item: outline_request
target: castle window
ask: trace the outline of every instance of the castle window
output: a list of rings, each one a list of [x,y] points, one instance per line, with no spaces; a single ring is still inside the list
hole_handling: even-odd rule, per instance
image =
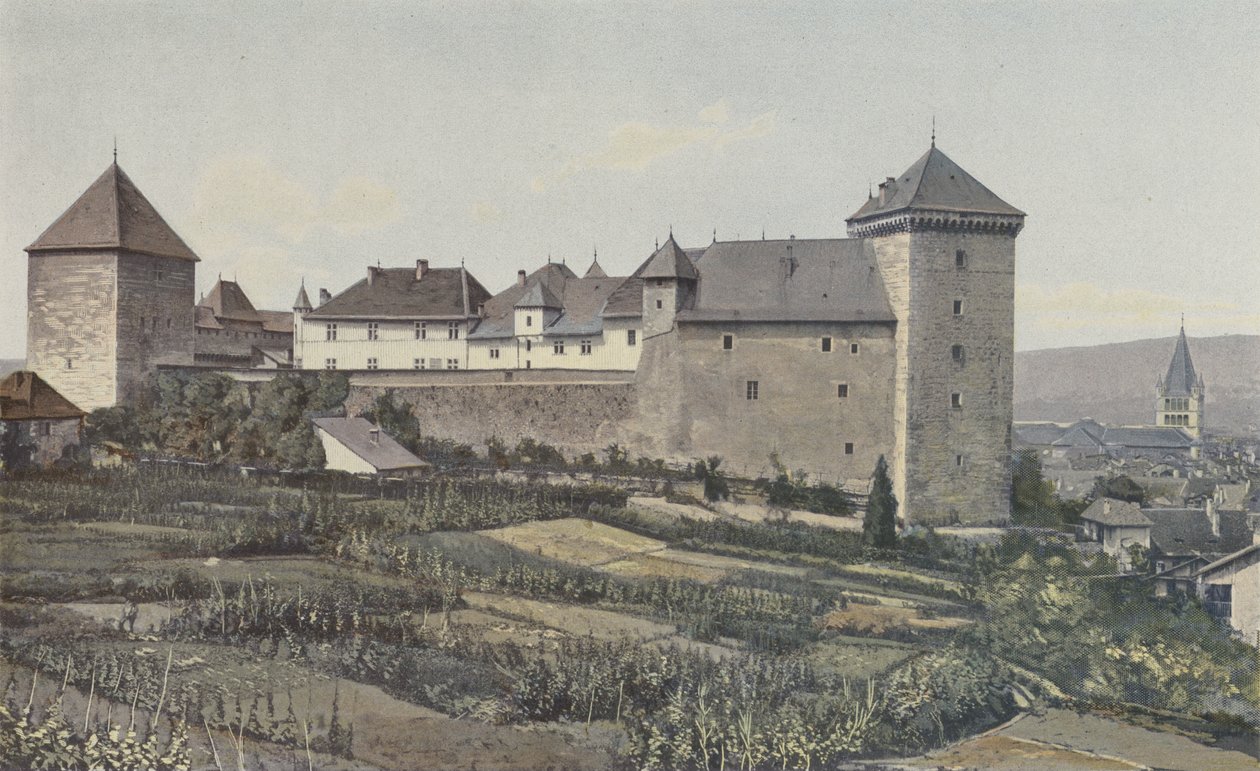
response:
[[[526,315],[526,327],[532,327],[532,315]]]
[[[377,358],[368,358],[366,364],[366,368],[369,370],[375,370],[379,368]]]
[[[632,330],[627,330],[627,346],[635,346],[637,342],[637,337],[636,330],[630,329]]]
[[[415,339],[422,340],[426,339],[427,335],[427,327],[426,322],[420,321],[416,321],[414,324],[414,329]]]
[[[953,315],[957,316],[961,316],[963,313],[963,300],[953,300]]]
[[[66,365],[66,369],[73,369],[73,360],[69,358],[68,357],[65,361]]]
[[[532,350],[532,341],[526,339],[525,344],[525,348],[528,353]]]
[[[337,370],[337,360],[334,358],[327,358],[325,361],[325,369],[330,370]]]
[[[458,340],[460,335],[460,328],[458,322],[448,322],[448,339],[453,340]]]
[[[657,298],[656,303],[656,308],[658,309],[662,309],[663,307],[663,301]]]
[[[425,360],[422,358],[415,358],[413,361],[413,368],[416,370],[425,370]]]
[[[854,355],[859,354],[859,344],[855,342],[850,344],[850,353]]]
[[[822,337],[821,340],[821,352],[832,352],[832,337]]]
[[[728,351],[733,349],[733,335],[729,334],[724,334],[722,337],[722,349]]]
[[[170,329],[172,325],[172,320],[169,318],[167,318],[166,322],[166,326],[169,330]]]
[[[500,348],[490,348],[489,351],[489,359],[500,359]]]
[[[530,369],[532,368],[532,364],[530,360],[526,360],[526,369]]]
[[[565,343],[561,340],[557,341],[553,344],[553,353],[556,355],[565,355]]]
[[[968,259],[966,251],[962,249],[957,249],[955,255],[955,267],[959,269],[966,268]]]
[[[758,400],[759,396],[759,381],[751,380],[746,382],[746,400]]]
[[[459,360],[456,358],[446,359],[446,368],[449,370],[455,370],[459,369]]]
[[[964,359],[964,346],[956,344],[951,347],[951,357],[954,362],[962,363]]]
[[[850,442],[846,442],[844,445],[844,455],[854,455],[854,443]]]
[[[371,341],[377,340],[379,336],[379,322],[367,322],[367,339]]]
[[[337,341],[337,323],[328,323],[324,326],[326,327],[326,341]]]
[[[146,317],[142,316],[140,316],[140,328],[142,332],[144,331],[145,327]]]
[[[592,344],[591,340],[582,340],[580,343],[580,355],[591,355],[592,351]]]
[[[39,428],[39,435],[46,437],[51,436],[51,423],[47,421],[41,421]]]
[[[837,398],[848,398],[849,394],[849,388],[848,384],[843,383],[837,385]]]
[[[957,392],[951,393],[951,407],[955,409],[962,409],[962,394]]]
[[[158,317],[152,317],[150,327],[152,331],[156,331],[157,327]]]
[[[964,466],[964,455],[955,455],[955,461],[956,467],[960,468]]]

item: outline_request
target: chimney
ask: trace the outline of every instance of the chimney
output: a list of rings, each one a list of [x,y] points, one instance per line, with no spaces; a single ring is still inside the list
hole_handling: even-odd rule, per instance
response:
[[[379,445],[380,433],[380,427],[374,424],[369,430],[369,440],[372,445]]]
[[[328,302],[332,299],[331,293],[325,288],[319,288],[319,298],[320,306]]]
[[[368,266],[367,271],[367,280],[368,286],[372,286],[374,283],[377,275],[380,271],[379,267],[375,266]]]
[[[1220,537],[1220,520],[1215,501],[1210,497],[1206,503],[1206,514],[1210,523],[1213,536]]]
[[[895,180],[893,177],[887,177],[885,182],[879,184],[879,202],[881,206],[886,204],[887,200],[887,196]]]
[[[485,317],[485,304],[480,302],[477,306],[477,315],[480,319]]]
[[[522,269],[518,270],[517,277],[517,284],[520,286],[524,286],[526,282],[526,271]]]
[[[416,262],[415,278],[417,281],[422,279],[429,269],[429,263],[427,259],[418,259]]]

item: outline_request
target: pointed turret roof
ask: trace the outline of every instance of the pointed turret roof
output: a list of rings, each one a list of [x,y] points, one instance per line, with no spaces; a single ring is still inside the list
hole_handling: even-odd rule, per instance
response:
[[[606,273],[599,264],[596,256],[588,269],[582,278],[606,278],[607,274]]]
[[[1164,396],[1191,396],[1199,381],[1190,354],[1183,325],[1181,329],[1174,353],[1164,380]]]
[[[870,197],[864,205],[850,217],[850,221],[874,215],[882,215],[905,209],[924,209],[1006,215],[1025,216],[1023,212],[1005,202],[933,145],[929,150],[901,175],[880,185],[883,201],[877,196]]]
[[[546,308],[562,308],[563,304],[543,281],[536,279],[516,303],[514,307],[525,308],[539,307]]]
[[[197,305],[211,308],[216,318],[226,318],[249,321],[255,321],[259,319],[258,312],[238,283],[219,279],[209,293]]]
[[[299,292],[294,302],[293,309],[299,311],[308,311],[313,309],[311,302],[305,289],[304,280],[300,286]]]
[[[640,278],[675,278],[695,280],[699,276],[693,263],[675,241],[672,232],[669,237],[634,275]]]
[[[26,252],[97,249],[118,249],[197,262],[199,258],[165,221],[119,166],[115,162],[50,226],[27,248]]]

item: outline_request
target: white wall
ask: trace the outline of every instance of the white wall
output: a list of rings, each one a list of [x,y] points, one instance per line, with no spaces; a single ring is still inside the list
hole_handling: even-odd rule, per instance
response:
[[[371,474],[376,472],[375,468],[347,448],[339,441],[317,426],[315,431],[322,444],[326,459],[325,468],[329,470]]]

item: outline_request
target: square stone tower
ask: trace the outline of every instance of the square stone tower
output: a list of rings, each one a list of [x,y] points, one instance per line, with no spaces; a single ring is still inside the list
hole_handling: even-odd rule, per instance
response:
[[[944,524],[952,522],[983,523],[1009,517],[1011,425],[1013,416],[1013,326],[1015,242],[1026,215],[1000,199],[933,145],[930,150],[898,177],[890,177],[847,222],[849,236],[864,238],[880,270],[897,323],[894,389],[894,446],[888,460],[902,514],[909,522]]]
[[[135,399],[146,375],[159,364],[192,365],[194,346],[195,267],[200,258],[179,237],[115,162],[29,247],[27,365],[71,401],[87,411]]]
[[[1179,427],[1195,439],[1201,438],[1204,415],[1205,386],[1202,376],[1196,372],[1190,353],[1183,323],[1177,343],[1165,377],[1158,382],[1156,392],[1155,420],[1157,426],[1170,426]]]

